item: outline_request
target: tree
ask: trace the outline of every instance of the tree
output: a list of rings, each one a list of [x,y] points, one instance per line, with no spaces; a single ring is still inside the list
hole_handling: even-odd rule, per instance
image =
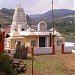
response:
[[[26,14],[27,22],[29,25],[30,27],[32,25],[32,21],[30,17],[27,15]]]

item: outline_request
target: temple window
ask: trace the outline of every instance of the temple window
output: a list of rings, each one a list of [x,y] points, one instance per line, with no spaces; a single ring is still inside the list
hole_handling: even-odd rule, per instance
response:
[[[36,46],[36,40],[31,40],[31,46]]]

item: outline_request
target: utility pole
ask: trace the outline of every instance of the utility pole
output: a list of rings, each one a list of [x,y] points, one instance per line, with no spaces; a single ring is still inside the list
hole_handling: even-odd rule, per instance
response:
[[[53,48],[53,55],[55,53],[54,50],[55,50],[54,39],[54,16],[53,5],[53,0],[52,1],[52,17],[53,29],[53,46],[52,44]]]
[[[33,75],[33,70],[34,58],[34,43],[32,43],[32,49],[31,47],[32,53],[32,75]]]

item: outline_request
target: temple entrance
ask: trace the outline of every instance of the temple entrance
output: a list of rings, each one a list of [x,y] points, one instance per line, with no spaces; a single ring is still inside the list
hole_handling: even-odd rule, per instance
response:
[[[39,37],[39,47],[45,47],[45,37]]]

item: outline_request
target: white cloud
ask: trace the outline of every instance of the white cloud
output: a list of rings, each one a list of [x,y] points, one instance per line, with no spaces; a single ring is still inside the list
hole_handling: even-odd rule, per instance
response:
[[[52,1],[52,0],[38,0],[37,4],[36,2],[36,7],[32,8],[32,10],[36,11],[34,13],[38,12],[36,13],[42,13],[47,12],[47,11],[52,9],[52,3],[51,5]],[[54,3],[54,9],[73,9],[74,7],[74,0],[53,0]]]
[[[61,9],[65,8],[63,9],[73,9],[74,7],[74,0],[54,0],[54,8],[58,9],[62,8]]]
[[[37,3],[37,8],[40,10],[44,11],[45,10],[49,10],[51,7],[50,3],[51,5],[51,1],[49,0],[39,0],[38,5]]]
[[[32,14],[37,13],[44,13],[49,10],[51,9],[51,3],[50,5],[51,1],[52,0],[38,0],[37,4],[35,1],[36,6],[35,6],[32,8],[28,10],[31,11],[29,10],[33,11]]]
[[[0,0],[1,3],[2,0]]]
[[[57,2],[58,4],[62,4],[66,2],[66,0],[56,0],[58,1],[54,1]]]
[[[75,9],[75,0],[74,1],[74,11]]]

